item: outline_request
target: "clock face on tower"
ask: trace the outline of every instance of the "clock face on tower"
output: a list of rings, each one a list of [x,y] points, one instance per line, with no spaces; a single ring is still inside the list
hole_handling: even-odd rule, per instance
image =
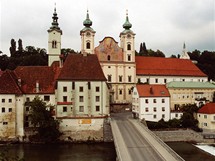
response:
[[[128,33],[127,38],[129,38],[130,40],[131,36],[130,33],[129,35]]]
[[[90,32],[88,32],[87,31],[86,36],[90,37],[88,36],[91,36]]]

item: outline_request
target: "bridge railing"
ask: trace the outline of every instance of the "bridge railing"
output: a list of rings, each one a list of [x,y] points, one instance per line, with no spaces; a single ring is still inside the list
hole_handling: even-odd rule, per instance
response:
[[[181,156],[180,156],[173,150],[165,143],[157,136],[150,130],[138,120],[136,120],[139,125],[143,128],[145,129],[143,130],[145,130],[156,140],[171,154],[176,160],[185,161]]]

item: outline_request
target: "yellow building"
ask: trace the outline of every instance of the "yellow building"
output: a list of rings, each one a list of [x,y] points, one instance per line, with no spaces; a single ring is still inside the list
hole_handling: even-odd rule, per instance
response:
[[[197,118],[199,122],[199,127],[203,129],[211,130],[215,130],[215,103],[209,103],[205,105],[200,109],[199,109],[197,114]]]

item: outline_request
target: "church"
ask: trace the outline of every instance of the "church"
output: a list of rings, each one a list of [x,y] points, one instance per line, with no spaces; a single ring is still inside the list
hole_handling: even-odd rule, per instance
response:
[[[83,141],[90,140],[102,141],[105,137],[104,131],[105,125],[108,120],[111,111],[131,110],[138,118],[142,119],[149,116],[145,111],[150,112],[150,119],[157,121],[165,116],[167,120],[171,118],[170,111],[174,110],[175,104],[170,104],[172,98],[178,104],[183,101],[181,99],[185,95],[181,92],[182,84],[178,89],[177,97],[181,96],[180,101],[176,99],[174,85],[170,84],[172,82],[193,82],[202,83],[202,88],[204,88],[203,84],[207,83],[207,76],[193,64],[186,52],[185,46],[180,59],[172,58],[164,58],[135,56],[135,33],[131,30],[132,26],[129,20],[128,13],[126,13],[125,22],[122,26],[122,30],[119,34],[120,41],[119,43],[112,37],[105,37],[100,41],[98,46],[95,46],[94,39],[96,35],[96,31],[92,28],[92,22],[87,10],[86,18],[83,22],[83,29],[80,30],[81,43],[80,54],[71,53],[65,58],[61,53],[61,37],[63,32],[59,26],[57,13],[55,7],[51,26],[48,30],[48,66],[19,66],[13,71],[4,71],[0,77],[0,139],[6,139],[15,138],[22,140],[28,134],[27,129],[32,126],[29,115],[30,107],[25,103],[33,100],[37,96],[47,103],[48,107],[54,107],[54,118],[61,120],[60,129],[63,133],[62,140],[73,140]],[[210,87],[210,91],[206,93],[210,102],[212,93],[215,90],[215,86],[206,84]],[[194,91],[194,96],[201,98],[206,96],[199,88],[198,91]],[[155,103],[149,107],[151,101]],[[193,87],[191,83],[187,88]],[[154,108],[155,105],[160,107]],[[157,111],[160,114],[156,115]],[[159,102],[163,103],[161,106]]]

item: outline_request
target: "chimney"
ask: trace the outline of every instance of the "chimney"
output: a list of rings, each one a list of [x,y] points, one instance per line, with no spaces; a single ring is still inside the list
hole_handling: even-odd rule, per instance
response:
[[[18,86],[21,87],[21,78],[18,78]]]
[[[39,81],[36,81],[36,93],[39,93]]]

